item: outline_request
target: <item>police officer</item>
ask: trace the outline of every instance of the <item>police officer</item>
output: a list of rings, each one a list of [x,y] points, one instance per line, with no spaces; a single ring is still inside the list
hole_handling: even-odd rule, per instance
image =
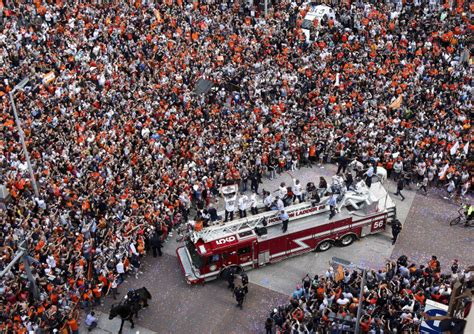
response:
[[[242,287],[240,286],[236,286],[233,292],[237,302],[237,307],[243,308],[243,303],[245,295],[245,293]]]
[[[248,285],[249,281],[248,276],[244,271],[241,275],[241,279],[242,287],[244,291],[245,294],[249,293],[248,292]]]
[[[156,231],[155,231],[150,239],[150,242],[153,253],[153,257],[157,257],[157,255],[161,257],[162,255],[162,253],[161,248],[163,247],[162,244],[161,238]]]
[[[282,222],[282,232],[285,233],[287,231],[289,219],[289,215],[287,214],[285,210],[281,210],[280,213],[279,217]]]
[[[234,291],[235,287],[235,285],[234,283],[235,277],[233,268],[230,268],[228,269],[229,273],[227,277],[228,286],[228,290],[229,289],[233,291]]]
[[[402,229],[402,225],[400,221],[397,219],[395,219],[392,223],[392,245],[394,245],[396,243],[398,236]]]

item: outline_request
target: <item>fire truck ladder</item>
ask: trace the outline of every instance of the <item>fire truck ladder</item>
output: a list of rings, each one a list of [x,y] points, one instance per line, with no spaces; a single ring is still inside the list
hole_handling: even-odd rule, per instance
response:
[[[244,231],[252,230],[259,226],[264,220],[277,214],[276,212],[267,212],[254,217],[240,219],[234,222],[226,223],[223,225],[212,226],[204,228],[202,231],[196,232],[195,231],[193,235],[194,241],[201,239],[206,242],[217,239],[233,234]]]

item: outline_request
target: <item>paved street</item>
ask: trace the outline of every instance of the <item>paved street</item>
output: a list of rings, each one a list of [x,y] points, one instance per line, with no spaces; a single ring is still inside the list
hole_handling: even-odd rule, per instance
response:
[[[119,288],[123,295],[131,287],[137,288],[146,286],[154,297],[147,310],[142,311],[135,330],[129,330],[130,324],[126,322],[123,333],[261,333],[266,316],[273,307],[286,302],[290,294],[306,273],[311,275],[324,273],[332,256],[340,257],[371,268],[378,268],[383,265],[386,259],[405,254],[416,263],[426,263],[431,255],[437,254],[445,268],[457,257],[462,265],[474,263],[474,256],[472,249],[474,238],[474,230],[456,226],[451,228],[447,222],[456,215],[456,206],[443,198],[439,191],[431,191],[427,197],[410,190],[405,191],[406,198],[403,202],[392,194],[396,188],[393,182],[388,181],[385,185],[397,205],[397,215],[404,227],[396,246],[391,245],[391,234],[389,230],[384,233],[364,238],[345,248],[334,247],[324,253],[309,253],[255,270],[249,272],[250,284],[250,292],[242,310],[235,308],[235,302],[225,282],[217,281],[201,286],[187,286],[174,251],[179,244],[172,240],[165,244],[164,257],[156,259],[149,257],[145,259],[139,279],[130,278]],[[335,167],[327,164],[324,169],[316,167],[311,169],[305,168],[294,173],[304,185],[311,179],[314,183],[322,174],[328,178],[335,173]],[[114,333],[118,331],[119,320],[109,321],[107,314],[102,314],[99,328],[94,333]],[[282,181],[291,184],[291,176],[285,173],[276,180],[266,180],[261,188],[275,190]],[[108,297],[100,311],[107,313],[113,300]]]
[[[139,279],[131,278],[120,288],[122,295],[126,293],[130,287],[139,287],[146,286],[153,298],[148,309],[141,311],[138,321],[139,326],[162,333],[256,333],[261,329],[262,319],[265,320],[267,312],[275,305],[281,304],[287,301],[287,296],[253,284],[249,286],[250,292],[245,300],[243,310],[238,309],[226,282],[218,281],[202,286],[190,286],[185,283],[178,261],[176,257],[165,254],[160,258],[148,257],[143,266],[144,275],[139,275]],[[101,323],[103,330],[113,333],[119,328],[119,321],[107,321]],[[107,298],[100,312],[108,312],[113,301],[112,298]],[[136,330],[130,330],[130,324],[126,322],[124,333],[136,333]],[[103,318],[108,318],[104,313]]]

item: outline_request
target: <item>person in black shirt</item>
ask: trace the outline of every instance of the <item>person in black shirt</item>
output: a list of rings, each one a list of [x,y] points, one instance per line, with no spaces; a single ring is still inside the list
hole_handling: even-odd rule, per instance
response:
[[[404,188],[405,183],[404,178],[400,178],[397,183],[397,192],[395,192],[395,195],[400,195],[402,198],[402,202],[405,198],[404,196],[401,192]]]
[[[243,303],[245,295],[244,289],[240,286],[237,286],[233,291],[233,293],[236,299],[237,303],[237,307],[243,308]]]
[[[161,258],[162,254],[161,248],[163,247],[162,244],[161,239],[157,232],[154,232],[151,238],[150,237],[150,242],[153,253],[153,257],[157,257],[157,253]]]
[[[258,196],[258,174],[257,170],[253,170],[249,177],[250,178],[251,186],[251,191],[254,191]]]
[[[346,172],[347,164],[348,166],[348,161],[345,155],[341,154],[337,159],[338,167],[336,175],[337,174],[338,176],[341,171],[344,173]]]
[[[396,243],[398,236],[402,229],[402,225],[400,221],[397,219],[395,219],[392,223],[392,245],[394,245]]]

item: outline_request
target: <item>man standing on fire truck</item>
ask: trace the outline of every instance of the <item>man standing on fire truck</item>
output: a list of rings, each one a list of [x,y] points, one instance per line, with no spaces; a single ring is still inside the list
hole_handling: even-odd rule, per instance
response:
[[[330,212],[329,219],[331,219],[335,216],[336,212],[337,196],[338,195],[334,194],[329,198],[328,202],[327,202],[330,207]]]
[[[248,198],[248,196],[243,193],[241,193],[241,195],[238,201],[239,215],[240,218],[242,218],[246,217],[246,213]]]
[[[294,194],[293,201],[294,204],[297,198],[298,199],[300,204],[301,203],[305,201],[304,196],[302,189],[302,186],[299,180],[297,179],[293,179],[293,185],[292,190]]]
[[[227,222],[230,215],[230,220],[232,221],[234,217],[235,206],[235,202],[234,200],[230,200],[225,202],[225,222]]]
[[[285,210],[281,210],[280,213],[279,217],[282,222],[282,232],[285,233],[287,231],[289,219],[289,215],[287,214]]]
[[[257,204],[258,206],[257,199],[257,193],[255,192],[253,192],[250,197],[250,203],[251,213],[254,215],[258,214],[258,209]]]

